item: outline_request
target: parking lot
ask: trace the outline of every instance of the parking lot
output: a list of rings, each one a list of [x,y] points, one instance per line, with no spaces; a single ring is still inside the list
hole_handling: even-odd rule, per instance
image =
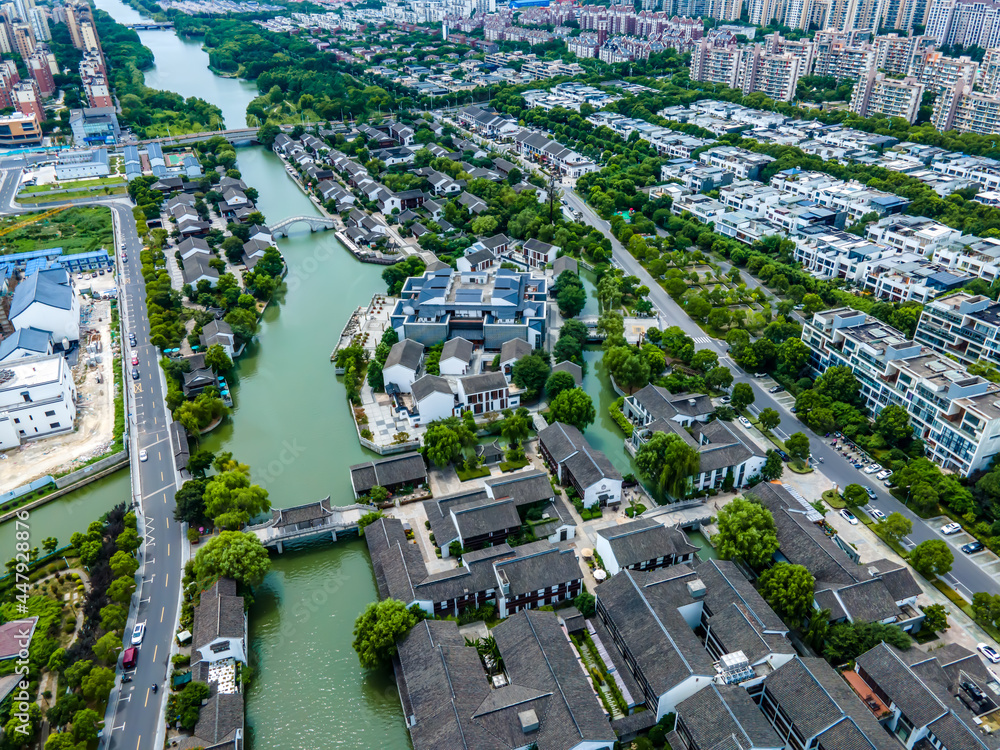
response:
[[[983,571],[992,576],[1000,575],[1000,557],[988,549],[984,549],[970,554],[963,552],[961,548],[965,545],[975,541],[974,537],[963,530],[953,534],[946,534],[941,530],[953,520],[946,516],[940,516],[927,520],[928,526],[942,539],[954,548],[954,555],[964,555],[980,567]]]

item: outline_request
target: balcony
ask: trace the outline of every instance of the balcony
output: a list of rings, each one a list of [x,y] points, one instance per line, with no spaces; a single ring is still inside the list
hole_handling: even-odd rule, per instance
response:
[[[887,718],[891,713],[889,708],[875,693],[858,673],[852,670],[845,670],[842,674],[845,680],[878,721]]]

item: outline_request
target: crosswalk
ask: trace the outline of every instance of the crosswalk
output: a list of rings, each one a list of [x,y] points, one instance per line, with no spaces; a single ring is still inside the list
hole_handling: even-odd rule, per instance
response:
[[[693,342],[697,344],[705,344],[713,342],[712,337],[704,336],[700,337],[693,338]]]

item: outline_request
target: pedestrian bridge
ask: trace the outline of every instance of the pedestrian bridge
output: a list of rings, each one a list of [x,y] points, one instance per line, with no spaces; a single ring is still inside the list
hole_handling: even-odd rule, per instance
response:
[[[329,218],[314,216],[292,216],[269,226],[274,236],[288,236],[290,228],[296,224],[303,223],[307,224],[312,232],[328,230],[336,227],[334,220]]]
[[[331,506],[330,496],[318,502],[282,509],[271,509],[272,517],[268,521],[245,528],[245,532],[254,534],[266,548],[274,548],[281,554],[286,543],[328,536],[334,541],[345,536],[357,536],[359,529],[358,523],[361,517],[374,509],[370,506],[359,504],[344,506]]]

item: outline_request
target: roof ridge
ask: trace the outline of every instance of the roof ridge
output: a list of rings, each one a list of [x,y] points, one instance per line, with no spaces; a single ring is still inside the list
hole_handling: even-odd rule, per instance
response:
[[[545,649],[542,645],[531,619],[529,610],[525,610],[525,620],[535,640],[538,645],[546,665],[557,687],[573,723],[577,730],[579,736],[582,738],[584,734],[575,716],[573,709],[564,692],[561,684],[551,664]]]

